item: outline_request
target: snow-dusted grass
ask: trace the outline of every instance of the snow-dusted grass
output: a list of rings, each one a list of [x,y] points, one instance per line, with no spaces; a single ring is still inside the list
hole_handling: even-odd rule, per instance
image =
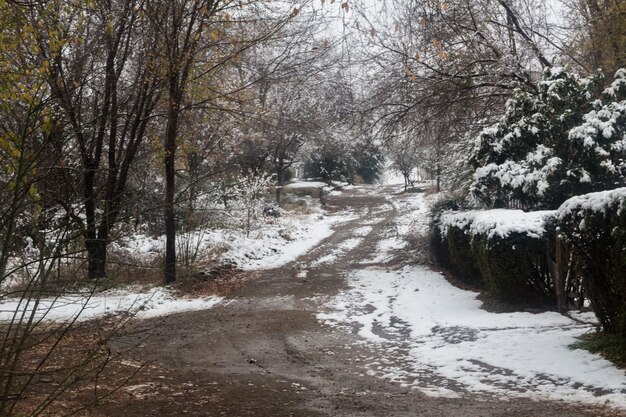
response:
[[[329,217],[319,216],[310,216],[302,222],[291,222],[288,234],[275,229],[263,230],[257,234],[232,241],[228,250],[224,255],[224,259],[231,261],[244,270],[267,269],[279,267],[306,253],[314,247],[321,241],[333,233],[332,227],[337,224],[355,218],[351,213]]]
[[[349,280],[351,288],[329,303],[329,312],[319,314],[318,319],[332,325],[356,325],[361,336],[386,348],[387,352],[398,352],[400,347],[407,350],[401,366],[390,360],[383,366],[376,367],[376,374],[412,385],[430,395],[459,395],[449,388],[494,394],[506,397],[522,396],[541,399],[572,400],[598,404],[608,403],[613,406],[626,409],[626,375],[600,356],[581,350],[569,349],[577,337],[590,330],[591,326],[579,324],[559,314],[550,312],[540,314],[520,313],[495,314],[482,310],[476,293],[462,290],[452,286],[440,274],[423,267],[406,267],[398,271],[384,272],[373,268],[354,272]],[[393,337],[401,331],[409,336],[398,343]]]
[[[203,310],[211,308],[221,301],[222,297],[214,296],[194,299],[177,297],[170,290],[162,288],[155,288],[145,291],[130,288],[123,290],[110,290],[92,294],[88,292],[81,294],[69,295],[56,298],[44,298],[38,301],[34,317],[38,320],[55,321],[62,322],[71,320],[84,321],[121,313],[129,313],[139,318],[150,318],[188,311]],[[34,302],[29,303],[15,299],[4,299],[0,304],[0,321],[12,321],[15,314],[20,315],[25,311],[29,316],[35,308]]]
[[[356,218],[356,214],[347,212],[329,217],[318,212],[304,215],[287,213],[278,219],[270,218],[264,219],[261,225],[247,235],[244,231],[231,229],[201,230],[179,235],[179,245],[183,242],[196,253],[195,265],[200,269],[203,264],[220,263],[230,263],[244,270],[267,269],[281,266],[307,252],[325,238],[333,234],[333,225]],[[130,287],[124,290],[113,290],[92,294],[88,292],[41,300],[36,308],[36,318],[51,321],[64,321],[78,317],[79,321],[89,320],[111,314],[130,312],[140,318],[146,318],[186,311],[206,309],[220,301],[220,297],[198,298],[179,298],[168,290],[160,288],[145,291]],[[116,241],[110,247],[112,253],[130,263],[141,265],[153,263],[163,254],[163,238],[153,238],[139,233]],[[31,312],[35,306],[15,299],[5,298],[0,300],[0,321],[11,320],[16,313]],[[358,243],[355,238],[341,246],[339,250],[345,252]],[[181,246],[177,249],[181,256]]]
[[[298,181],[287,184],[282,188],[287,192],[292,189],[326,189],[329,187],[327,183],[316,181]]]
[[[331,216],[326,216],[320,213],[302,215],[286,213],[283,217],[276,219],[268,219],[248,235],[244,231],[231,229],[202,230],[179,235],[179,243],[185,241],[188,248],[197,253],[196,263],[230,263],[243,270],[269,269],[281,266],[307,252],[322,240],[334,233],[332,227],[339,223],[351,220],[357,216],[353,213],[343,213]],[[112,250],[142,262],[150,261],[163,254],[163,238],[153,238],[142,235],[133,235],[112,244]]]
[[[364,237],[368,235],[373,229],[373,227],[371,226],[363,226],[354,230],[353,233],[356,236],[360,237]]]
[[[396,237],[380,240],[377,244],[375,256],[371,259],[368,259],[361,262],[361,264],[374,264],[386,262],[390,260],[394,257],[394,252],[401,249],[405,246],[405,242]]]

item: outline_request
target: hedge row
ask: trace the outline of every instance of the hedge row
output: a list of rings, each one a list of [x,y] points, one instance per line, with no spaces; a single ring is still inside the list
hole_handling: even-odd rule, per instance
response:
[[[626,187],[610,191],[593,193],[571,198],[559,208],[557,218],[557,228],[560,238],[570,246],[588,298],[591,302],[594,311],[605,331],[612,333],[619,333],[626,338]]]
[[[556,275],[576,275],[582,284],[584,291],[605,331],[626,336],[626,187],[615,190],[584,195],[567,200],[557,211],[527,212],[516,210],[499,210],[467,211],[459,202],[451,201],[440,202],[433,207],[432,248],[437,261],[450,269],[459,278],[469,283],[481,286],[503,301],[526,305],[555,305],[557,292],[569,292],[569,287],[557,288],[557,282],[562,286],[572,281],[558,280]],[[561,257],[555,256],[557,240],[571,256]]]
[[[519,210],[447,211],[438,205],[435,210],[432,246],[437,260],[448,268],[463,281],[486,289],[499,299],[510,303],[537,306],[549,305],[555,301],[554,292],[546,251],[546,219],[551,219],[554,213],[548,212],[525,213]]]

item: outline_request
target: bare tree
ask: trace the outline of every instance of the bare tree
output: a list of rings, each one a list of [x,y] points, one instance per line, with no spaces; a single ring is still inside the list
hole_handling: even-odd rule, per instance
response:
[[[83,200],[84,220],[73,207],[65,204],[65,208],[83,230],[88,261],[88,276],[93,279],[106,276],[107,247],[111,230],[117,221],[123,202],[126,185],[133,160],[145,137],[146,129],[159,96],[159,79],[156,62],[151,54],[140,52],[155,49],[155,38],[148,32],[140,10],[142,1],[101,1],[85,12],[82,6],[66,6],[35,3],[30,8],[31,21],[39,26],[37,43],[40,61],[48,63],[48,84],[56,104],[62,112],[63,134],[72,138],[72,146],[66,148],[63,158],[77,164],[78,179],[73,173],[67,177],[72,184],[79,182]],[[60,39],[50,38],[46,33],[60,33]]]

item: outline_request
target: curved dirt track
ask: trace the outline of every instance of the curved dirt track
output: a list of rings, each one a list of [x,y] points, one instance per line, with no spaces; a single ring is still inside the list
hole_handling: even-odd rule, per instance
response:
[[[327,198],[327,209],[330,213],[352,209],[356,215],[354,219],[337,225],[334,233],[311,252],[278,269],[256,272],[221,304],[211,310],[179,314],[141,322],[137,332],[114,340],[112,349],[127,349],[139,344],[139,348],[129,351],[133,362],[151,364],[139,372],[129,388],[123,390],[94,410],[94,415],[129,416],[380,416],[581,416],[622,415],[615,411],[549,402],[537,402],[525,399],[504,400],[467,393],[458,398],[431,398],[418,391],[367,374],[360,358],[378,356],[377,348],[366,344],[353,332],[320,324],[315,315],[323,308],[323,300],[346,287],[344,276],[350,270],[363,267],[358,262],[372,258],[378,241],[392,232],[396,210],[381,196],[362,193],[357,190]],[[351,246],[345,245],[366,222],[372,230]],[[328,255],[343,245],[346,250],[334,259]],[[393,261],[380,268],[397,268]]]

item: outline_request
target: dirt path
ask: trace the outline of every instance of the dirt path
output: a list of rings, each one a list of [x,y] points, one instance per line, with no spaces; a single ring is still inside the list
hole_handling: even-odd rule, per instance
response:
[[[351,210],[356,213],[355,219],[336,226],[335,233],[308,254],[279,269],[259,272],[218,307],[205,311],[180,314],[142,322],[137,333],[120,338],[113,343],[112,349],[127,349],[139,344],[130,354],[133,362],[150,364],[138,374],[130,385],[94,410],[94,415],[125,416],[169,416],[190,415],[205,416],[537,416],[581,416],[620,415],[614,411],[568,406],[563,403],[539,402],[522,399],[503,401],[495,398],[466,394],[459,398],[431,398],[419,392],[368,374],[362,365],[361,358],[380,355],[376,348],[364,343],[355,333],[320,324],[315,316],[323,307],[323,300],[336,294],[347,286],[344,277],[347,271],[362,267],[361,261],[373,258],[377,242],[394,232],[393,221],[397,211],[382,197],[356,191],[328,198],[327,207],[330,213]]]

